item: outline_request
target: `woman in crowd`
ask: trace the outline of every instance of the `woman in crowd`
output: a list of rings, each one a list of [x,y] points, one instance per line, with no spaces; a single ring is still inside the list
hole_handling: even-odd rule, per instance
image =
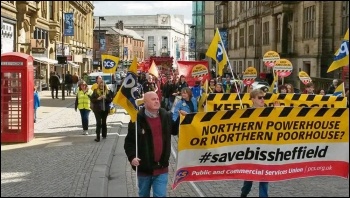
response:
[[[93,104],[93,111],[95,115],[96,121],[96,137],[95,141],[98,142],[100,141],[101,128],[102,130],[102,137],[104,140],[107,136],[107,124],[106,122],[110,107],[110,103],[111,103],[113,98],[113,94],[112,91],[108,90],[107,86],[104,81],[100,81],[97,89],[95,89],[91,97],[91,101]]]
[[[287,87],[284,85],[280,85],[278,89],[278,92],[282,94],[286,94],[287,92]]]
[[[93,92],[93,91],[89,89],[85,81],[83,80],[81,80],[78,86],[78,90],[76,95],[75,106],[75,111],[79,110],[81,116],[83,132],[83,135],[88,135],[89,118],[90,110],[91,112],[90,98]]]
[[[324,89],[320,89],[318,92],[319,95],[325,95],[325,90]]]
[[[175,125],[173,126],[177,128],[174,130],[178,130],[180,114],[185,115],[189,113],[197,112],[198,110],[198,105],[197,100],[193,97],[191,89],[188,87],[184,87],[181,91],[181,100],[178,101],[175,106],[173,113],[172,118],[175,124]]]
[[[285,84],[285,85],[287,89],[287,93],[294,93],[294,88],[292,84]]]
[[[214,93],[224,93],[222,84],[221,83],[217,83],[214,90]]]
[[[215,79],[211,79],[209,82],[208,91],[208,93],[214,93],[215,87],[216,87],[216,83]]]
[[[178,82],[176,84],[176,90],[177,92],[172,95],[178,96],[176,95],[179,95],[180,97],[181,92],[184,87],[188,87],[188,85],[186,81],[186,77],[183,75],[181,75]]]

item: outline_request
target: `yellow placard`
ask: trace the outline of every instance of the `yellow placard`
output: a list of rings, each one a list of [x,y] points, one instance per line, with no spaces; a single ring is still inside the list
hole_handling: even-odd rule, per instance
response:
[[[299,75],[299,79],[304,83],[302,84],[308,84],[306,83],[312,82],[312,80],[306,72],[302,71],[300,71],[298,77]]]
[[[250,66],[251,67],[248,67],[245,71],[243,75],[243,79],[255,79],[257,76],[257,71],[254,67]]]
[[[341,108],[346,107],[347,101],[346,97],[329,96],[321,95],[297,94],[290,93],[286,94],[282,94],[266,93],[264,98],[265,106],[274,106],[275,101],[279,102],[281,106],[307,107],[320,107],[337,108]],[[240,107],[240,97],[242,100],[243,108],[247,108],[252,107],[252,103],[249,93],[241,94],[239,98],[237,93],[228,93],[230,94],[222,93],[218,93],[214,94],[208,94],[206,105],[207,111],[221,111],[239,109]]]
[[[263,57],[263,62],[274,62],[280,59],[280,57],[278,53],[274,51],[269,51],[265,53]]]
[[[216,148],[235,145],[236,146],[249,144],[250,145],[283,145],[296,144],[319,143],[344,143],[349,141],[349,109],[345,108],[312,108],[290,107],[268,107],[264,108],[258,108],[240,109],[229,111],[207,112],[201,112],[180,116],[180,129],[178,149],[180,151],[188,149],[193,149]]]
[[[280,59],[275,62],[274,71],[280,72],[287,71],[292,71],[293,69],[292,63],[289,60],[285,59]]]

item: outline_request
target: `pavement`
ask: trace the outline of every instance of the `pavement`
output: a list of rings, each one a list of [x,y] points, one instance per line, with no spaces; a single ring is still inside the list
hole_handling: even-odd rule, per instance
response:
[[[135,174],[128,162],[123,148],[125,136],[127,132],[127,124],[130,118],[123,109],[119,108],[116,114],[109,116],[107,120],[108,132],[107,138],[98,143],[94,141],[96,125],[94,115],[90,112],[89,127],[89,135],[82,135],[81,121],[80,114],[74,111],[74,104],[75,96],[68,96],[65,100],[59,99],[52,99],[49,91],[44,91],[39,94],[41,99],[41,105],[37,114],[38,118],[35,124],[35,138],[27,143],[1,144],[1,196],[8,197],[20,197],[24,196],[35,197],[41,196],[54,197],[138,197]],[[349,180],[335,177],[315,177],[270,183],[269,192],[271,197],[297,197],[301,196],[312,197],[349,197]],[[173,137],[169,171],[168,197],[239,197],[242,181],[237,180],[227,181],[184,182],[180,184],[174,191],[170,187],[174,179],[174,173],[176,169],[177,137]],[[254,183],[250,196],[258,196],[258,185]],[[61,98],[61,91],[59,97]]]

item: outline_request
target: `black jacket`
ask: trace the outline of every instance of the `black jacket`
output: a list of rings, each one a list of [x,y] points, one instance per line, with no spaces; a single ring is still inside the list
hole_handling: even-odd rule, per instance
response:
[[[163,148],[163,153],[161,154],[161,158],[159,162],[154,162],[154,154],[153,141],[151,129],[146,119],[145,110],[143,107],[137,114],[137,126],[138,141],[137,139],[138,154],[137,156],[140,160],[140,164],[138,167],[138,171],[148,174],[152,174],[154,169],[164,168],[169,166],[169,161],[171,149],[171,135],[177,135],[172,133],[172,124],[171,113],[162,108],[158,111],[161,119],[162,130]],[[135,128],[135,123],[130,121],[128,127],[128,133],[125,139],[124,145],[124,149],[130,163],[136,156],[136,151]],[[135,170],[137,168],[134,166],[131,167]]]
[[[92,108],[93,112],[102,112],[103,100],[98,100],[97,98],[99,97],[97,93],[97,89],[96,88],[93,92],[93,93],[90,98],[92,104]],[[106,95],[106,98],[104,99],[105,105],[105,111],[108,112],[109,112],[109,106],[113,99],[113,92],[110,90],[109,89]]]

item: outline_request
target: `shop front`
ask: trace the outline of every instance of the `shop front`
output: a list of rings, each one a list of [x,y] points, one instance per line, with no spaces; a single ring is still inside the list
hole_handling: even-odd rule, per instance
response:
[[[16,36],[15,32],[16,28],[16,21],[2,17],[1,18],[1,54],[9,52],[15,52],[16,50],[15,46]]]

